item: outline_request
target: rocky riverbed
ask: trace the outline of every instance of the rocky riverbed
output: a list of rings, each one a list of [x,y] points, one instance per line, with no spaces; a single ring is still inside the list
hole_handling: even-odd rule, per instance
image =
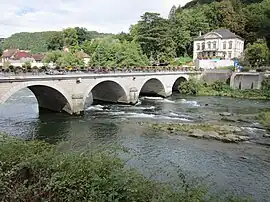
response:
[[[242,128],[234,125],[218,123],[201,124],[191,123],[161,123],[157,124],[150,124],[150,127],[157,131],[163,131],[167,132],[171,134],[180,135],[186,135],[191,137],[207,139],[213,139],[224,142],[229,143],[236,143],[240,142],[249,141],[250,137],[246,136]]]

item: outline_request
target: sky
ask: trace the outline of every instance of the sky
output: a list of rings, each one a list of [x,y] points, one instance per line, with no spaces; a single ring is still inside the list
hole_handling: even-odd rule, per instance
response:
[[[173,5],[184,5],[191,0],[13,0],[11,1],[5,1],[1,2],[0,23],[0,37],[7,37],[18,32],[32,32],[54,30],[61,30],[64,28],[77,26],[101,32],[110,33],[118,33],[122,31],[127,32],[131,24],[135,24],[139,20],[141,15],[146,12],[159,12],[163,17],[167,17],[170,10]]]

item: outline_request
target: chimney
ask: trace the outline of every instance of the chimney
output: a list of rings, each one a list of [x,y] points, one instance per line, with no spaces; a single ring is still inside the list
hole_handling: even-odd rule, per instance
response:
[[[202,34],[201,30],[200,32],[199,30],[199,36],[203,35]]]

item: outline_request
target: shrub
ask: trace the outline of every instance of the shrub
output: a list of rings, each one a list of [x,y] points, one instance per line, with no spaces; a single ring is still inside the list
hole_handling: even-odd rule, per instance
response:
[[[24,141],[6,137],[7,136],[0,136],[0,201],[83,201],[135,201],[139,202],[158,201],[170,201],[174,202],[181,201],[204,201],[206,190],[198,186],[192,186],[185,183],[186,179],[182,178],[183,182],[179,188],[173,189],[168,185],[149,180],[132,170],[125,168],[124,163],[119,159],[113,156],[111,153],[103,151],[88,153],[62,153],[56,147],[43,142],[33,141]]]
[[[225,82],[223,81],[218,81],[220,80],[216,81],[210,85],[211,88],[216,91],[221,91],[219,92],[223,91],[228,92],[226,91],[231,91],[231,89],[229,85]]]
[[[8,67],[12,73],[14,70],[14,66],[13,65],[9,65],[9,67]]]
[[[252,69],[248,66],[246,66],[242,68],[242,72],[248,72]]]
[[[261,112],[258,117],[258,118],[260,122],[260,123],[269,128],[270,128],[270,111],[268,110],[269,111]]]
[[[261,90],[266,92],[270,92],[270,77],[266,77],[262,82],[261,86]]]
[[[201,87],[201,85],[196,79],[192,78],[191,79],[187,81],[181,82],[179,86],[179,90],[182,94],[189,95],[196,95],[199,91]]]

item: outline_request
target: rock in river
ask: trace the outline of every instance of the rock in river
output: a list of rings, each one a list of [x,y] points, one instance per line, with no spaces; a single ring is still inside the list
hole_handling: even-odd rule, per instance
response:
[[[219,114],[221,115],[219,116],[233,116],[233,114],[228,112],[224,112]]]
[[[240,127],[228,125],[223,125],[225,126],[219,126],[220,131],[221,133],[224,132],[229,132],[234,133],[241,132],[242,131]]]
[[[270,134],[264,134],[263,137],[268,138],[270,138]]]

